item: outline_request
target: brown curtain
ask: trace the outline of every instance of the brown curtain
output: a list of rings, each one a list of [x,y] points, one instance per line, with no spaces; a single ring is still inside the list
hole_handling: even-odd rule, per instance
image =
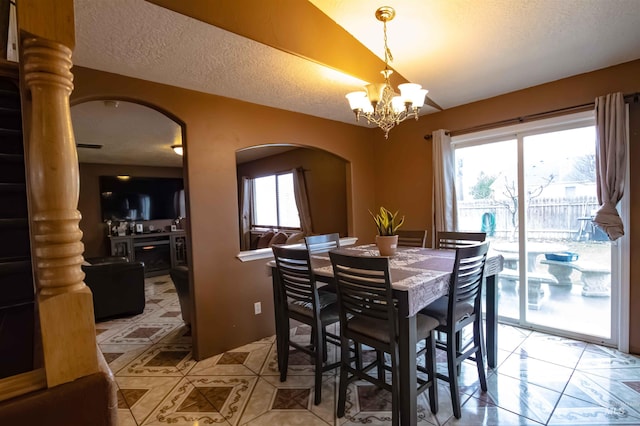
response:
[[[626,149],[627,143],[626,110],[623,94],[619,92],[598,97],[595,101],[596,123],[596,178],[598,202],[601,206],[593,221],[608,234],[610,240],[614,241],[624,235],[624,229],[622,221],[617,212],[616,207],[623,195],[626,169]]]
[[[293,174],[293,179],[295,199],[300,219],[300,225],[302,232],[306,235],[313,235],[312,222],[306,186],[304,171],[300,168],[292,170]]]

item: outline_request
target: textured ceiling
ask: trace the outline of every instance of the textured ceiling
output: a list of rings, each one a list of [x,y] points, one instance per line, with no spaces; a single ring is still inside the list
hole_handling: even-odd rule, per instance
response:
[[[640,0],[388,0],[383,3],[395,7],[397,15],[388,25],[389,46],[394,56],[393,67],[407,79],[429,89],[429,96],[444,109],[640,58]],[[76,44],[74,63],[87,67],[330,119],[356,124],[344,97],[345,93],[359,89],[364,82],[348,75],[363,75],[345,68],[340,72],[141,0],[75,0]],[[312,0],[311,2],[378,56],[382,56],[382,26],[373,15],[378,4],[367,0]],[[160,150],[171,144],[168,140],[157,140]],[[264,2],[259,4],[281,6],[287,2]],[[95,122],[103,118],[84,115],[84,119]],[[340,45],[328,45],[327,49],[340,50]],[[423,115],[437,111],[426,107]],[[301,25],[293,15],[292,25]],[[323,34],[317,34],[317,40],[322,44]],[[118,140],[126,139],[128,134],[120,134]],[[74,112],[74,129],[79,119]],[[96,107],[95,114],[105,111]],[[277,13],[287,13],[284,7]]]
[[[173,152],[170,145],[182,143],[182,131],[179,125],[162,114],[148,107],[133,103],[120,101],[92,101],[76,105],[71,108],[72,120],[76,144],[101,145],[100,149],[78,147],[79,162],[153,166],[182,167],[182,158]]]

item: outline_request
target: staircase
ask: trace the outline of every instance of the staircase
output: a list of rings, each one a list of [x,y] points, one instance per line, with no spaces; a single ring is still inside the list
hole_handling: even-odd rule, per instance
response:
[[[34,361],[34,289],[31,260],[25,165],[20,100],[20,93],[15,82],[5,77],[0,77],[0,378],[6,377],[32,370]]]

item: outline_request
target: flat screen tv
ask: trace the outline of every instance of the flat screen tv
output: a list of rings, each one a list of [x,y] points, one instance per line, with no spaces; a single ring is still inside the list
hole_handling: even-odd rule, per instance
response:
[[[184,206],[184,183],[182,178],[131,177],[124,179],[114,176],[100,176],[99,181],[101,197],[102,220],[123,221],[132,221],[174,219],[180,216],[185,217]]]

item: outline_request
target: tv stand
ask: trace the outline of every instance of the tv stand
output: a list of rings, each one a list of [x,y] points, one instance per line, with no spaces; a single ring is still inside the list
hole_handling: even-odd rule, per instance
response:
[[[187,266],[187,249],[186,232],[182,230],[177,231],[119,236],[110,236],[111,255],[127,257],[131,261],[141,261],[145,263],[145,277],[149,277],[168,274],[171,268],[178,266]]]

